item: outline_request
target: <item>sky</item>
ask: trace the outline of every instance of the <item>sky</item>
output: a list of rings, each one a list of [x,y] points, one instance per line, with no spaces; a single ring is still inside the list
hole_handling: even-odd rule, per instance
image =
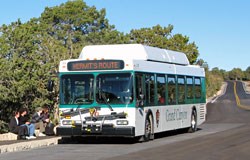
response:
[[[198,48],[200,54],[198,58],[205,60],[208,64],[210,69],[216,67],[229,71],[235,68],[240,68],[245,71],[250,65],[250,0],[164,0],[85,0],[88,6],[95,6],[99,10],[105,7],[106,11],[106,17],[109,21],[109,23],[114,25],[119,32],[129,33],[131,29],[138,29],[148,27],[152,27],[158,24],[164,27],[170,24],[174,26],[173,34],[179,33],[189,37],[190,42],[195,42]],[[30,18],[39,17],[46,7],[50,7],[57,6],[63,3],[67,2],[67,0],[7,0],[1,1],[0,10],[0,26],[4,24],[9,24],[15,21],[19,18],[23,23],[27,22]]]

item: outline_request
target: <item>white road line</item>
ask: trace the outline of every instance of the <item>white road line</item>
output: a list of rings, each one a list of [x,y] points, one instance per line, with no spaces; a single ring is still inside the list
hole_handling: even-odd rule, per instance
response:
[[[212,104],[216,102],[216,100],[226,93],[228,83],[227,85],[226,81],[224,85],[223,83],[224,86],[221,88],[223,89],[221,94],[217,96],[216,97],[215,99],[211,100],[212,101],[207,103],[212,103]]]
[[[215,99],[210,102],[211,103],[213,104],[215,101],[216,103],[216,101],[219,97],[218,95]]]

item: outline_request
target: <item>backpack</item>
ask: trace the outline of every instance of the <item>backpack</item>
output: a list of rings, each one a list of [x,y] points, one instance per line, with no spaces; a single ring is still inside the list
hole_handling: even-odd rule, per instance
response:
[[[48,123],[45,128],[45,134],[49,136],[55,135],[54,130],[54,124],[52,123]]]

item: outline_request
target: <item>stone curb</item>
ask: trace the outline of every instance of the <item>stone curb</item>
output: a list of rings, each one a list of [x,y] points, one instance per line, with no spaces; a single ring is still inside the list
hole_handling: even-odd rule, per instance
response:
[[[30,141],[28,140],[24,142],[21,142],[12,144],[4,145],[0,146],[0,154],[10,152],[22,151],[31,149],[35,148],[48,146],[57,145],[59,140],[62,138],[60,137],[53,137],[53,138],[38,140],[32,140]]]
[[[0,134],[0,141],[13,140],[17,140],[17,136],[18,138],[17,134],[11,133],[10,132],[8,133]]]

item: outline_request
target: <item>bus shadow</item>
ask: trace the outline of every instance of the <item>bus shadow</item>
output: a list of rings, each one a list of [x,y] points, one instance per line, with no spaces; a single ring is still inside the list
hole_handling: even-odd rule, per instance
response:
[[[58,139],[58,144],[127,144],[144,143],[142,142],[138,142],[139,138],[133,138],[115,137],[65,137],[59,140]],[[169,137],[178,135],[187,134],[187,129],[179,129],[177,130],[168,131],[164,132],[155,134],[155,137],[153,138],[157,139]],[[203,129],[200,128],[197,128],[197,132],[198,132]]]
[[[176,136],[177,135],[188,134],[188,130],[186,129],[179,129],[177,130],[173,130],[160,133],[156,134],[155,135],[155,139],[158,139],[166,137]],[[203,129],[200,128],[199,129],[198,127],[196,132],[198,132]]]
[[[138,143],[138,141],[137,140],[132,138],[116,137],[66,137],[58,141],[58,144],[131,144]]]

